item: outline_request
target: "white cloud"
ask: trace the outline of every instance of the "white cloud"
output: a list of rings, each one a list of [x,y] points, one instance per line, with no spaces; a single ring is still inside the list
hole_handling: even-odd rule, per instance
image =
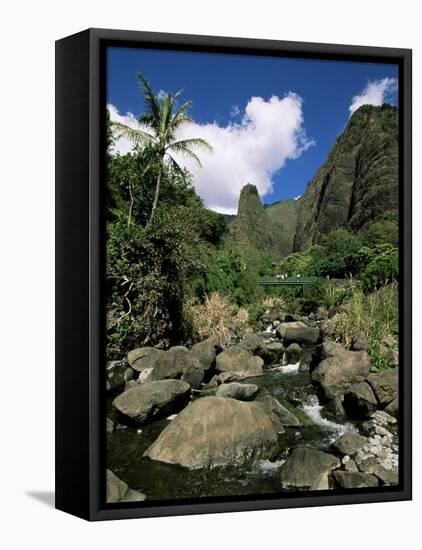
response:
[[[213,146],[213,153],[198,151],[203,167],[198,166],[189,159],[177,158],[193,174],[195,187],[207,207],[225,213],[236,213],[241,188],[247,183],[255,184],[262,197],[272,192],[272,177],[276,171],[283,167],[287,160],[296,158],[315,142],[307,138],[303,125],[302,98],[296,94],[290,92],[283,98],[273,96],[268,100],[258,97],[252,97],[247,104],[241,123],[237,124],[231,123],[226,126],[220,126],[217,122],[204,124],[193,123],[183,128],[178,138],[200,137],[207,140]],[[122,122],[136,128],[138,124],[133,114],[120,115],[114,105],[109,105],[110,119]],[[124,138],[118,141],[116,148],[121,154],[131,150],[131,144]]]
[[[230,115],[231,117],[235,117],[239,115],[240,113],[240,109],[239,105],[232,105],[231,109],[230,110]]]
[[[349,108],[350,115],[352,115],[357,109],[363,105],[372,105],[379,106],[386,102],[391,95],[397,91],[397,78],[385,78],[378,80],[370,81],[360,94],[356,95],[352,98],[352,102]]]

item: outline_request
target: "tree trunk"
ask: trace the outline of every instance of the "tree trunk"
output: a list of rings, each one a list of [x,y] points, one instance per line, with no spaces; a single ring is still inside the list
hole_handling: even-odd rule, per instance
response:
[[[157,177],[155,194],[152,209],[151,211],[150,222],[152,221],[158,204],[162,174],[163,169],[164,157],[161,157],[159,165],[159,169]]]

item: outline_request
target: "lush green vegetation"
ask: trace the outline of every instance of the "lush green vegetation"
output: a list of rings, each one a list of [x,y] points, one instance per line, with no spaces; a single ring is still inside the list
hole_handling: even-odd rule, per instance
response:
[[[204,317],[217,303],[224,304],[233,321],[243,323],[247,317],[240,306],[255,303],[262,292],[256,284],[259,276],[274,271],[273,261],[269,254],[251,248],[240,248],[226,239],[227,227],[224,216],[206,209],[194,189],[190,174],[179,166],[169,153],[181,152],[196,156],[192,149],[196,146],[208,147],[200,140],[176,141],[174,132],[180,125],[190,120],[188,115],[189,101],[177,109],[175,100],[180,94],[157,99],[146,80],[140,77],[148,110],[139,120],[151,127],[151,135],[158,135],[162,126],[167,128],[158,141],[120,124],[109,123],[109,149],[113,147],[115,137],[124,133],[134,141],[133,153],[122,155],[108,155],[107,192],[107,322],[109,353],[120,353],[141,345],[169,345],[187,341],[208,331]],[[202,325],[195,323],[193,312],[200,313]]]
[[[398,317],[398,291],[396,283],[384,287],[366,296],[361,288],[354,288],[350,298],[346,304],[343,311],[339,313],[335,321],[335,332],[337,336],[348,348],[351,344],[353,336],[357,331],[363,332],[368,340],[368,351],[373,365],[380,369],[386,369],[392,367],[389,355],[389,348],[382,342],[391,337],[390,349],[397,349]]]
[[[109,148],[113,147],[114,137],[125,133],[134,143],[132,154],[108,156],[107,191],[107,312],[108,352],[119,354],[140,345],[172,345],[217,333],[223,334],[229,324],[233,329],[257,322],[267,308],[275,304],[293,312],[307,314],[322,306],[328,309],[341,306],[342,310],[335,328],[338,339],[349,345],[354,331],[361,330],[368,336],[371,356],[378,367],[384,368],[387,364],[380,347],[383,338],[397,331],[397,314],[389,284],[398,279],[398,227],[396,215],[389,213],[359,233],[340,228],[324,236],[319,244],[277,260],[263,247],[254,246],[252,242],[239,243],[229,236],[224,216],[206,209],[193,187],[191,175],[178,165],[172,154],[183,152],[200,162],[193,148],[210,149],[202,140],[177,141],[176,130],[189,121],[189,101],[178,104],[180,93],[160,99],[155,96],[148,82],[139,76],[146,103],[146,111],[139,119],[145,130],[134,130],[117,123],[109,123]],[[263,288],[257,284],[260,277],[277,273],[315,277],[317,281],[303,292],[300,288]]]
[[[277,265],[277,271],[291,275],[312,276],[343,279],[349,277],[353,277],[361,280],[366,291],[374,290],[397,279],[398,275],[398,223],[388,215],[385,219],[369,225],[366,230],[359,234],[343,229],[337,229],[330,232],[322,238],[321,244],[312,246],[300,253],[294,253],[281,260]]]

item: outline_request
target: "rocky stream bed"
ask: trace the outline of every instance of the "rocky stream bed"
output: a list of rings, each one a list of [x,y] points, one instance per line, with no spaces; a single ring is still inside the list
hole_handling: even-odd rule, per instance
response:
[[[268,494],[287,491],[371,487],[396,484],[398,480],[398,444],[397,421],[398,368],[376,373],[366,351],[366,340],[362,334],[356,334],[350,351],[333,341],[332,322],[325,311],[299,318],[282,312],[267,311],[257,329],[225,338],[211,337],[189,349],[179,345],[166,351],[148,347],[132,350],[124,360],[109,362],[107,367],[108,414],[107,419],[107,501],[112,502]]]

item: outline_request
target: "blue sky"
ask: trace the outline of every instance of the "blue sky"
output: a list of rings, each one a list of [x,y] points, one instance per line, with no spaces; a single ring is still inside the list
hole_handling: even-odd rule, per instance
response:
[[[144,109],[135,74],[142,72],[149,80],[156,91],[175,91],[184,87],[184,98],[193,100],[191,115],[196,125],[194,129],[210,141],[215,141],[215,155],[213,159],[204,159],[202,171],[195,169],[194,176],[198,181],[197,190],[209,206],[227,212],[232,210],[245,179],[252,178],[249,182],[257,185],[264,202],[268,203],[301,195],[319,167],[323,164],[337,136],[344,130],[350,115],[350,107],[355,96],[361,95],[360,102],[376,103],[382,101],[397,105],[397,89],[398,69],[396,65],[294,59],[121,48],[109,48],[107,66],[107,100],[122,117],[130,113],[137,117]],[[245,110],[249,104],[248,111],[249,122],[245,122]],[[269,101],[272,96],[277,96],[270,108]],[[237,124],[236,139],[231,131]],[[230,149],[231,144],[232,159],[224,149]],[[269,136],[257,135],[257,129]],[[229,132],[233,139],[226,141]],[[254,96],[260,101],[250,102]],[[279,139],[280,151],[276,150]]]

